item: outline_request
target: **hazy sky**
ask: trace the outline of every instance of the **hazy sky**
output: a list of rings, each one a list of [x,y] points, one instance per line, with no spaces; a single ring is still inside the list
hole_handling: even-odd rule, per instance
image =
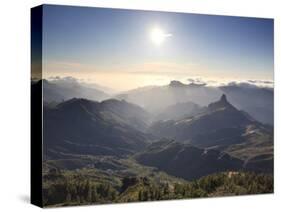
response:
[[[124,90],[147,85],[160,85],[165,84],[174,79],[184,81],[191,77],[220,81],[247,80],[273,80],[273,19],[241,18],[237,17],[215,16],[145,11],[76,7],[55,6],[45,5],[44,9],[43,36],[43,77],[60,76],[70,76],[93,82],[119,90]]]

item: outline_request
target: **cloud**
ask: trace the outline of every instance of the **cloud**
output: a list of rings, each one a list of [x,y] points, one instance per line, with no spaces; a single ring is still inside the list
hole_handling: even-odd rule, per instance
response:
[[[76,82],[80,81],[78,79],[71,76],[59,77],[61,76],[53,76],[46,78],[50,81],[55,82]]]
[[[244,82],[240,82],[232,81],[234,82],[230,82],[226,85],[229,86],[234,86],[248,88],[254,88],[258,86],[255,85],[250,83]]]
[[[191,84],[201,85],[208,86],[216,87],[227,86],[237,86],[251,88],[273,88],[274,84],[274,82],[269,80],[252,80],[254,79],[248,80],[237,80],[217,79],[211,79],[203,77],[191,77],[186,79],[185,80],[185,81]]]
[[[233,86],[245,88],[267,88],[272,89],[274,84],[273,81],[256,80],[248,80],[246,81],[241,81],[243,82],[235,81],[230,82],[225,86]]]
[[[189,85],[204,86],[206,86],[208,83],[205,81],[201,79],[203,78],[189,78],[185,80],[187,81]]]
[[[249,83],[256,84],[265,84],[272,85],[275,83],[273,81],[265,80],[248,80]]]
[[[186,79],[187,82],[192,83],[205,83],[207,82],[200,77],[196,77],[194,78],[190,78]]]

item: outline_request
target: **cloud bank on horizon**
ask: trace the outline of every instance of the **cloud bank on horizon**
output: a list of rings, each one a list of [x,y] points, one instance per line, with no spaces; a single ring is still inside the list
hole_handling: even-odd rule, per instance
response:
[[[196,77],[192,78],[186,78],[182,80],[176,80],[174,81],[178,81],[183,84],[187,85],[194,84],[192,85],[211,87],[233,86],[239,87],[250,88],[264,88],[273,89],[274,85],[274,81],[262,80],[258,80],[232,81],[234,80],[230,81],[221,82],[213,80],[206,80],[203,78],[199,77]],[[169,85],[172,80],[171,81],[167,81],[167,83],[162,85],[158,85],[152,84],[140,87],[134,87],[130,89],[126,90],[117,90],[107,85],[102,84],[93,82],[91,79],[75,78],[71,76],[62,77],[58,76],[52,76],[45,79],[51,82],[58,84],[79,84],[91,87],[99,88],[99,89],[112,94],[140,88],[144,87],[163,86]]]

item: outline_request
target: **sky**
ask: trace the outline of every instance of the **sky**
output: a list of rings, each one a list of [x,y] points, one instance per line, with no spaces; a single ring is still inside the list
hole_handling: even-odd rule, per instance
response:
[[[180,80],[184,82],[191,78],[202,79],[219,82],[253,80],[264,80],[273,81],[274,58],[273,53],[273,19],[202,15],[181,13],[113,9],[46,5],[43,10],[43,78],[56,77],[63,77],[70,76],[84,81],[96,83],[120,91],[150,85],[162,85],[167,84],[172,80]]]

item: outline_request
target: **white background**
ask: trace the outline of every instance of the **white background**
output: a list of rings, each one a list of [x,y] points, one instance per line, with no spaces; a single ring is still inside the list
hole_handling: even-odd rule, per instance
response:
[[[275,195],[264,195],[239,197],[168,201],[148,203],[136,203],[112,205],[90,206],[61,208],[52,210],[64,211],[68,210],[73,211],[120,211],[124,212],[131,211],[198,211],[243,211],[275,211],[280,210],[281,193],[280,182],[280,127],[280,95],[281,91],[280,66],[281,13],[281,7],[277,0],[188,0],[80,0],[34,1],[28,0],[2,0],[0,8],[0,87],[0,192],[0,211],[39,211],[38,207],[29,204],[30,174],[30,80],[30,8],[43,3],[64,4],[94,6],[142,9],[159,10],[228,15],[266,17],[275,18]]]

